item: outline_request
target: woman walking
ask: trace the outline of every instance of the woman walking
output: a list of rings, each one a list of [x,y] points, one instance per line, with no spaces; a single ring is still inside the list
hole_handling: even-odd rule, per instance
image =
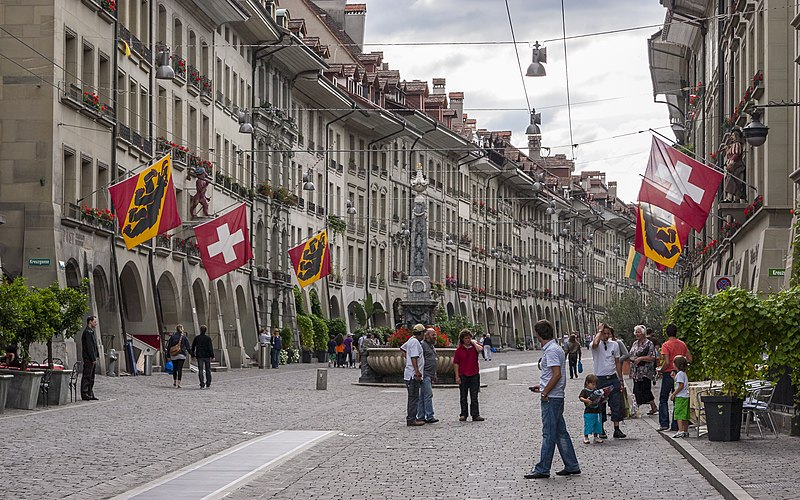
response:
[[[630,374],[634,381],[633,393],[637,406],[649,404],[651,408],[647,415],[656,415],[658,411],[652,391],[652,387],[656,374],[655,363],[657,354],[654,345],[646,336],[646,328],[642,325],[637,325],[634,329],[634,334],[636,339],[632,344],[630,350],[630,359],[631,363]]]
[[[578,378],[579,374],[578,373],[577,364],[581,359],[581,346],[575,333],[570,335],[565,351],[567,355],[569,366],[569,379]]]
[[[185,333],[183,325],[178,324],[176,328],[176,332],[171,336],[168,345],[168,352],[173,365],[173,386],[180,389],[181,385],[182,371],[184,363],[187,358],[190,347],[188,340]]]

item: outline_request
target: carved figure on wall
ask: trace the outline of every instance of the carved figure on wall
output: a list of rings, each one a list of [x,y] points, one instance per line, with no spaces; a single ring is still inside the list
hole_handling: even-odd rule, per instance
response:
[[[196,193],[191,197],[190,212],[191,217],[195,217],[195,210],[199,204],[202,208],[204,216],[209,217],[208,207],[209,207],[208,203],[210,199],[206,196],[206,192],[210,183],[206,170],[199,166],[194,173],[196,177]]]
[[[745,180],[746,170],[746,165],[744,161],[745,146],[745,142],[742,130],[737,127],[727,134],[725,145],[725,159],[726,179],[724,187],[724,202],[746,202],[747,197]]]

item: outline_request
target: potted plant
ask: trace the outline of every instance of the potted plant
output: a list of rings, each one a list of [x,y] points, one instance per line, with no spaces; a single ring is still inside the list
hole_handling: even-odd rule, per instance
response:
[[[800,405],[800,370],[796,369],[800,364],[800,336],[798,332],[800,328],[800,286],[794,286],[787,290],[783,290],[769,297],[765,302],[771,322],[774,326],[771,330],[774,334],[773,348],[769,352],[769,360],[770,376],[777,385],[781,384],[780,379],[787,375],[795,394],[795,411]],[[792,418],[792,435],[798,435],[797,431],[800,427],[800,416],[796,411]]]
[[[286,362],[282,362],[281,364],[285,364],[287,362],[291,362],[293,358],[293,334],[291,329],[288,325],[284,325],[280,332],[281,339],[282,343],[282,352],[286,352]],[[282,357],[282,353],[278,356]]]
[[[301,358],[303,363],[311,363],[312,350],[314,347],[314,328],[312,320],[310,317],[303,315],[298,315],[297,319],[300,330],[300,340],[302,352],[302,357]]]
[[[322,317],[314,313],[310,318],[313,325],[313,345],[316,357],[319,363],[325,363],[327,360],[327,345],[329,338],[329,332],[327,323]]]
[[[702,309],[700,320],[700,339],[699,350],[705,372],[711,380],[721,381],[723,385],[721,394],[701,397],[705,408],[709,441],[736,441],[740,438],[743,399],[746,394],[746,381],[757,378],[760,373],[758,366],[763,364],[763,357],[771,327],[766,307],[753,293],[737,287],[731,287],[708,299]]]
[[[697,287],[687,286],[678,293],[668,312],[668,322],[676,325],[679,337],[685,342],[693,357],[688,373],[690,379],[697,380],[703,380],[707,378],[703,365],[703,356],[701,352],[702,343],[699,322],[703,307],[709,298],[702,294]]]

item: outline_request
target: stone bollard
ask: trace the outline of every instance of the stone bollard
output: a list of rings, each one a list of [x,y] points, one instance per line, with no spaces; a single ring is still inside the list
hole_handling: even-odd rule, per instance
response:
[[[499,380],[507,380],[507,365],[505,364],[500,364],[499,367]]]
[[[327,390],[327,368],[317,368],[316,385],[316,390]]]

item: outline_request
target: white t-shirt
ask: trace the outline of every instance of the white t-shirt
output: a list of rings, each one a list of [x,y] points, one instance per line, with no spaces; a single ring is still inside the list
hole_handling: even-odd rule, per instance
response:
[[[406,352],[406,362],[404,372],[404,380],[410,380],[414,378],[415,372],[412,362],[412,358],[417,358],[417,366],[420,373],[423,373],[424,367],[424,361],[423,350],[420,341],[413,336],[400,348]]]
[[[615,340],[600,341],[599,344],[591,349],[594,369],[597,376],[603,376],[616,375],[616,361],[620,356],[619,345]]]
[[[688,378],[685,372],[679,370],[675,378],[675,389],[677,390],[678,383],[681,382],[684,384],[682,390],[675,393],[675,397],[688,398],[690,397],[688,386]]]

